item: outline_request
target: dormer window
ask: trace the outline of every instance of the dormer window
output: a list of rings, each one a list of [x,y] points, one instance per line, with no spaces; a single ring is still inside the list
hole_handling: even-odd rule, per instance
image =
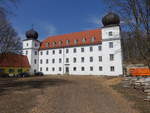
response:
[[[70,43],[70,41],[68,40],[66,40],[66,44],[69,45]]]
[[[56,42],[53,42],[53,47],[56,46]]]
[[[78,42],[78,40],[74,40],[74,44],[77,44]]]
[[[95,37],[92,37],[91,40],[92,44],[95,40]]]
[[[63,42],[61,41],[59,41],[59,46],[61,46]]]
[[[46,43],[46,47],[48,48],[50,44],[48,43],[50,42]]]
[[[86,41],[85,37],[84,39],[83,37],[82,42],[85,43]]]
[[[112,36],[113,34],[111,30],[109,33],[109,36]]]

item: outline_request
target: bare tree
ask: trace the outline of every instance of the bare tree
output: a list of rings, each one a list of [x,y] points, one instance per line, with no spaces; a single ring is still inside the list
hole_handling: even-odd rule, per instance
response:
[[[9,25],[4,26],[4,28],[0,29],[0,53],[5,53],[12,52],[16,53],[20,52],[20,51],[22,47],[21,44],[22,46],[20,38],[18,37],[16,32],[15,31],[11,26],[12,25],[7,24]]]
[[[150,67],[150,0],[105,0],[109,5],[110,8],[120,14],[122,20],[124,31],[126,31],[130,32],[131,36],[126,40],[126,44],[123,45],[127,46],[124,48],[129,50],[127,50],[129,57],[135,56],[133,57],[135,59],[140,57],[143,61],[144,63]],[[131,44],[132,46],[128,48]],[[137,54],[138,57],[136,57]],[[134,52],[134,55],[133,54]]]
[[[5,7],[5,3],[11,2],[10,3],[16,4],[17,0],[0,0],[0,53],[4,53],[13,52],[17,53],[20,52],[22,46],[20,45],[22,45],[21,42],[20,37],[18,37],[18,35],[14,29],[9,22],[7,18],[7,8]]]

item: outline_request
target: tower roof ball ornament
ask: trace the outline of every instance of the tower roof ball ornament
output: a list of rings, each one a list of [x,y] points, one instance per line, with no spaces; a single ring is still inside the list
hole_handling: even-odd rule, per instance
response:
[[[32,28],[33,29],[28,30],[26,33],[27,40],[28,39],[33,39],[37,40],[38,38],[38,32],[36,31]]]
[[[110,12],[102,18],[102,22],[105,28],[106,25],[106,27],[109,26],[115,26],[120,24],[120,18],[116,13]]]

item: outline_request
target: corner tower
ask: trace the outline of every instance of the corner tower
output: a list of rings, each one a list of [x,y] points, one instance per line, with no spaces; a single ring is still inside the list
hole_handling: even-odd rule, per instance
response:
[[[120,19],[118,15],[112,12],[109,13],[103,17],[102,22],[104,26],[102,28],[102,41],[103,51],[104,68],[105,72],[103,73],[106,73],[110,75],[121,75],[123,74],[122,65],[122,53],[121,44],[120,27]]]
[[[39,52],[38,52],[40,45],[40,41],[36,40],[38,39],[38,33],[33,29],[30,30],[26,32],[26,37],[28,37],[24,40],[23,41],[23,54],[27,56],[31,67],[30,69],[30,73],[33,74],[39,70]]]

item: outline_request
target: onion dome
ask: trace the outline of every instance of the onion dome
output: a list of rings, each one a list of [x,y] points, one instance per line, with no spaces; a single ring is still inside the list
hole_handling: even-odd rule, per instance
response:
[[[120,19],[118,15],[114,13],[111,12],[109,13],[102,18],[102,22],[104,26],[113,26],[121,24],[120,23]]]
[[[27,39],[33,39],[37,40],[38,38],[38,32],[36,31],[32,28],[32,29],[26,32],[26,35]]]

